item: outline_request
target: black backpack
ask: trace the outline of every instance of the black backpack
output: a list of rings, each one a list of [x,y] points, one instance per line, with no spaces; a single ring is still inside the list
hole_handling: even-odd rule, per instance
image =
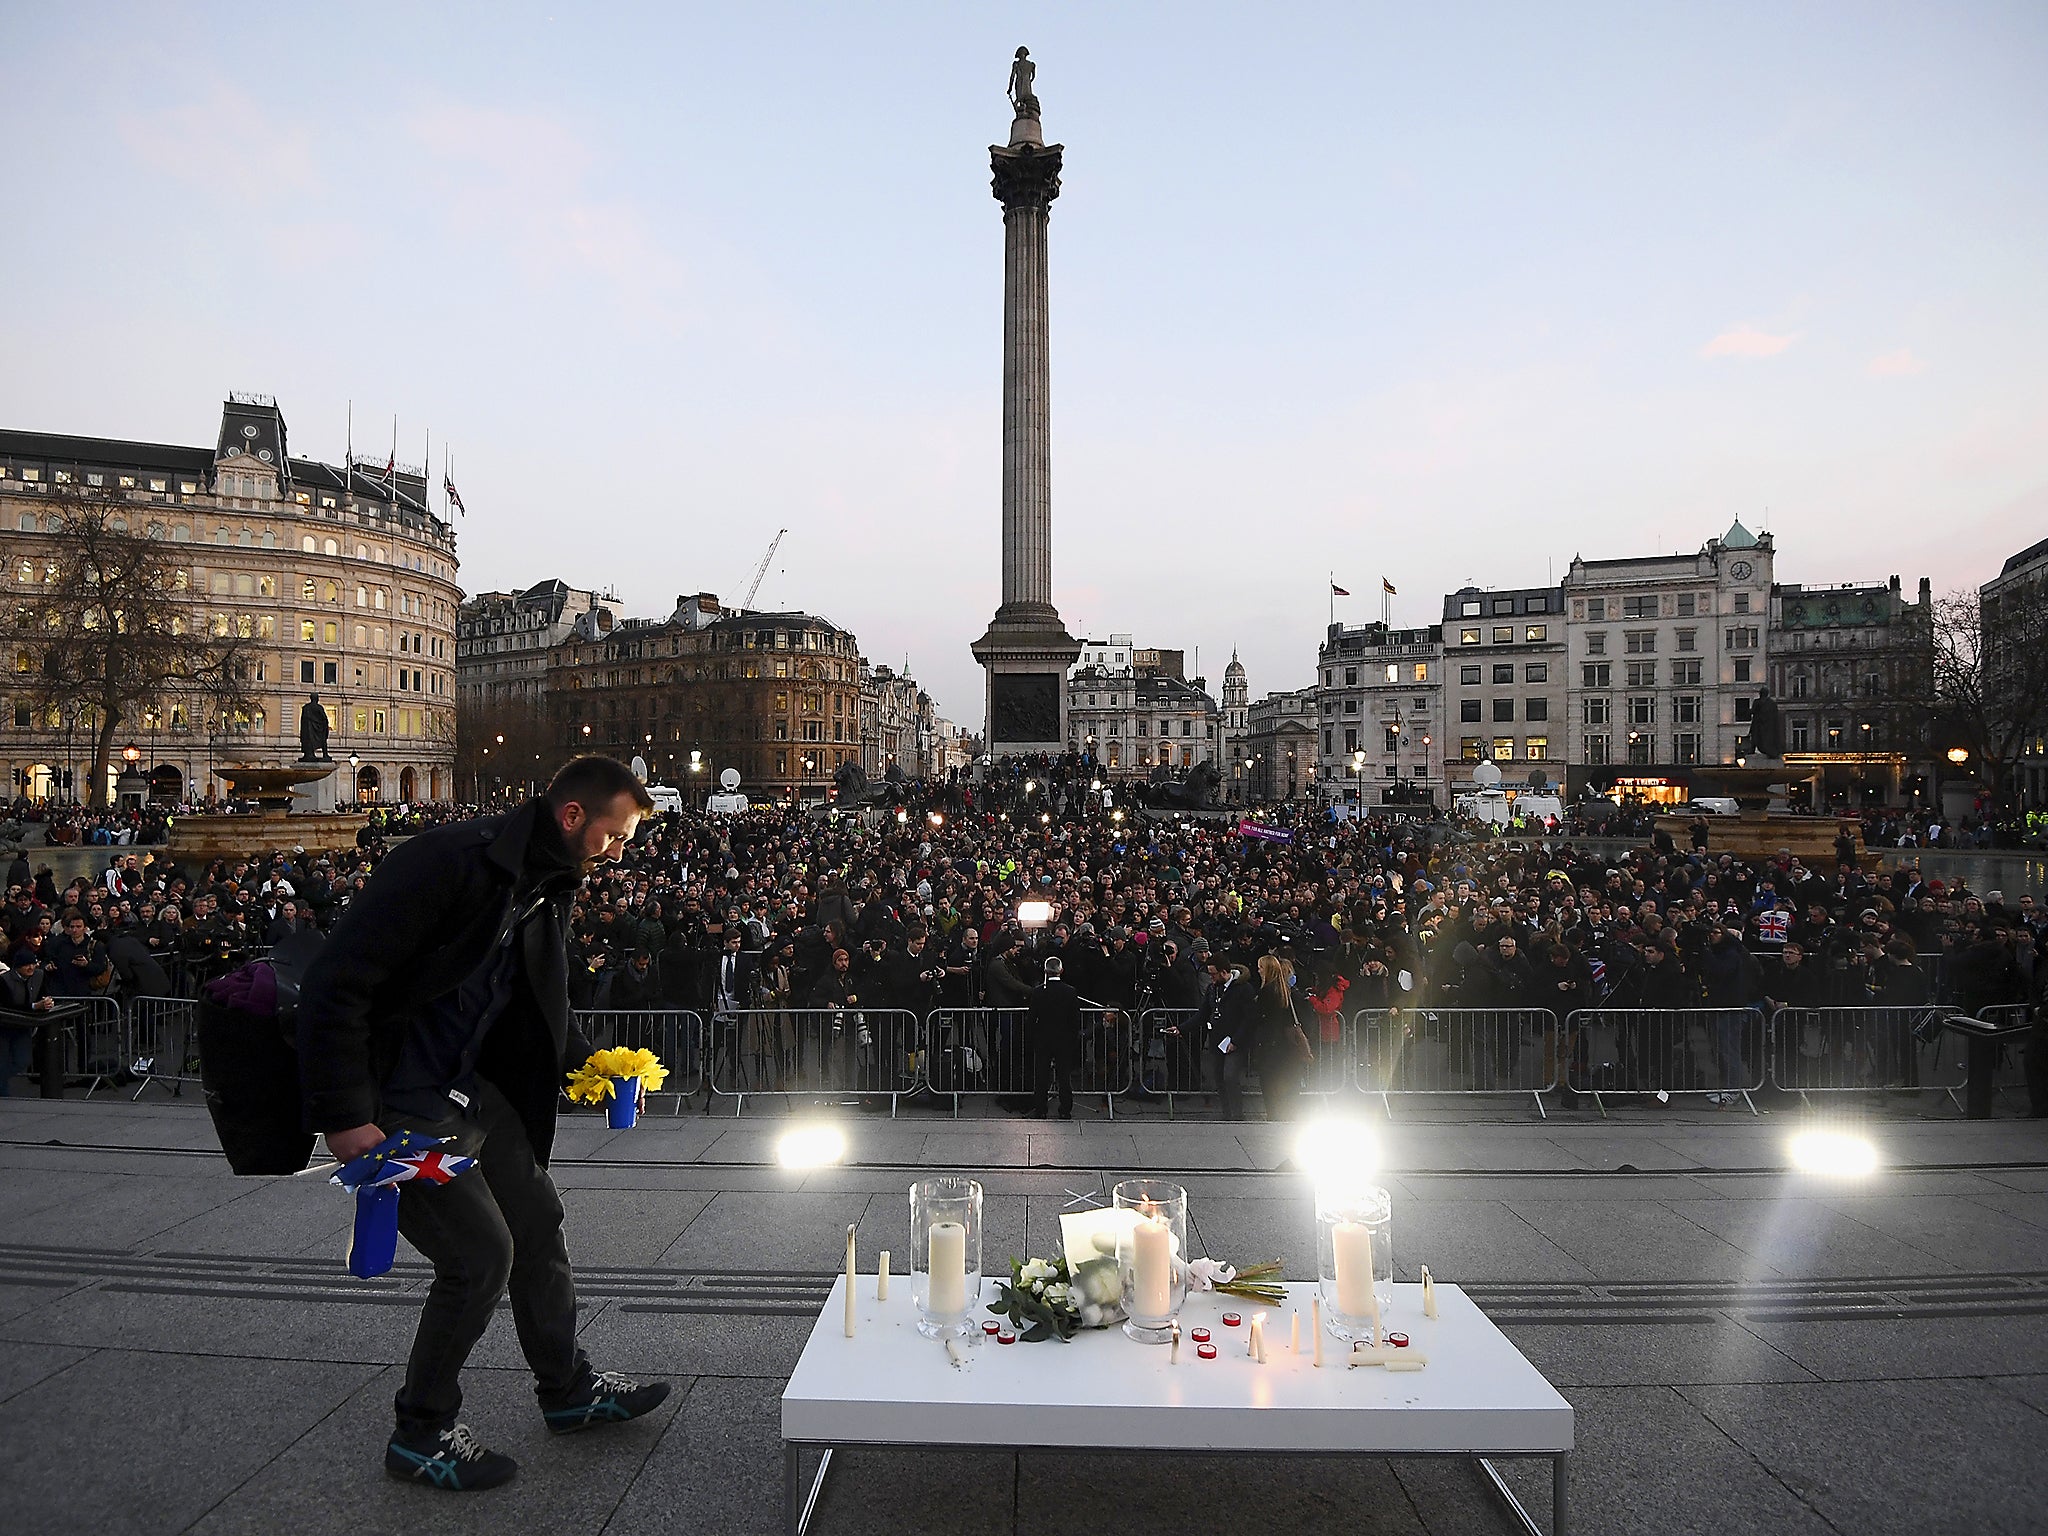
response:
[[[236,1175],[290,1175],[304,1170],[311,1160],[316,1136],[305,1128],[295,1034],[295,1014],[302,975],[325,938],[316,930],[293,934],[268,956],[206,986],[198,1003],[198,1037],[203,1094],[222,1148]]]

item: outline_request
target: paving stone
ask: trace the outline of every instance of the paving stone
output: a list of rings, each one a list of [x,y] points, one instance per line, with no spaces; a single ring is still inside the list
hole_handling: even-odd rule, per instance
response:
[[[607,1536],[670,1536],[676,1532],[768,1533],[782,1531],[783,1461],[779,1429],[782,1381],[718,1377],[699,1380],[671,1418],[603,1528]],[[815,1468],[814,1458],[805,1465],[806,1479]],[[821,1525],[816,1536],[831,1536]]]
[[[377,1374],[371,1366],[176,1354],[138,1354],[108,1348],[0,1403],[0,1442],[5,1445],[8,1523],[23,1532],[89,1530],[143,1536],[182,1531]],[[303,1528],[295,1517],[271,1528]]]
[[[715,1198],[706,1191],[596,1190],[578,1189],[562,1191],[566,1239],[572,1260],[576,1265],[653,1266]]]
[[[1560,1390],[1576,1386],[1647,1386],[1721,1382],[1812,1381],[1814,1374],[1745,1329],[1729,1322],[1661,1323],[1602,1325],[1503,1324],[1505,1334]]]
[[[1422,1533],[1424,1522],[1388,1462],[1377,1458],[1248,1456],[1225,1453],[1207,1457],[1113,1455],[1088,1456],[1085,1461],[1042,1452],[1017,1457],[1016,1531],[1087,1529],[1091,1517],[1108,1519],[1117,1531],[1134,1536],[1184,1536],[1191,1531],[1255,1531],[1283,1536],[1314,1532]]]
[[[1764,1269],[1789,1277],[1920,1275],[1953,1271],[1959,1266],[1941,1254],[1905,1243],[1850,1213],[1816,1199],[1788,1194],[1781,1198],[1695,1199],[1668,1201],[1671,1211],[1718,1235],[1757,1260]]]
[[[88,1347],[11,1342],[0,1344],[0,1401],[4,1401],[90,1356],[94,1351]]]
[[[885,1210],[877,1197],[854,1194],[784,1194],[770,1201],[752,1191],[720,1192],[659,1259],[664,1266],[828,1273],[843,1267],[847,1225],[875,1223],[858,1237],[859,1251],[867,1254],[894,1244],[899,1227],[893,1210]]]
[[[1622,1207],[1610,1202],[1582,1205],[1552,1201],[1507,1201],[1507,1207],[1597,1275],[1607,1277],[1650,1271],[1699,1279],[1744,1279],[1769,1270],[1755,1257],[1681,1215],[1655,1202],[1641,1201]]]
[[[2016,1418],[2010,1400],[1987,1382],[1916,1381],[1770,1386],[1695,1386],[1681,1389],[1684,1396],[1811,1507],[1844,1532],[1895,1529],[1904,1509],[1920,1510],[1919,1531],[1982,1536],[2011,1536],[2039,1532],[2048,1506],[2048,1459],[2040,1454],[2047,1423],[2038,1413]],[[1981,1474],[1947,1479],[1938,1509],[1926,1507],[1930,1467],[1973,1469]]]
[[[1927,1377],[1963,1378],[2004,1374],[2048,1372],[2048,1332],[2038,1316],[1996,1317],[1944,1317],[1814,1322],[1785,1321],[1754,1315],[1741,1318],[1743,1325],[1822,1379],[1835,1382]]]
[[[509,1531],[597,1530],[625,1495],[688,1397],[690,1382],[677,1382],[677,1393],[645,1420],[575,1435],[555,1436],[545,1431],[528,1377],[521,1371],[466,1371],[463,1417],[485,1443],[518,1461],[521,1473],[509,1484],[483,1494],[454,1498],[398,1482],[382,1472],[382,1451],[391,1429],[391,1401],[403,1374],[395,1369],[380,1372],[233,1491],[191,1529],[194,1536],[274,1536],[274,1532],[355,1531],[462,1533],[490,1536]]]

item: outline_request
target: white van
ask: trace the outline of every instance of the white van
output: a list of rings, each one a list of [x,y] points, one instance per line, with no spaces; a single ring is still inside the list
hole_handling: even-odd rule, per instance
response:
[[[685,805],[679,791],[673,787],[650,784],[646,786],[648,794],[653,803],[655,814],[680,813]]]
[[[1689,798],[1685,808],[1695,813],[1714,815],[1736,816],[1740,814],[1740,808],[1737,801],[1730,797],[1703,796]]]

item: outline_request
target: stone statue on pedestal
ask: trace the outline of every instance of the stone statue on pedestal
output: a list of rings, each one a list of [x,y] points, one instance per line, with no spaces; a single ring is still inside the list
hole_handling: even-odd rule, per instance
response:
[[[331,761],[328,749],[329,722],[325,710],[321,705],[318,694],[314,693],[302,708],[299,725],[302,761]]]
[[[1775,760],[1782,757],[1784,746],[1783,724],[1778,707],[1766,688],[1762,688],[1754,700],[1749,725],[1749,755]]]
[[[1030,60],[1027,48],[1018,47],[1009,78],[1008,93],[1012,101],[1016,117],[1037,120],[1040,115],[1039,101],[1034,92],[1035,64]]]

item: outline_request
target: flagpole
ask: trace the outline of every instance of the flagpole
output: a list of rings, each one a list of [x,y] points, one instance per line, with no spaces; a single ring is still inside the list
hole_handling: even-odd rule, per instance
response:
[[[1329,621],[1331,626],[1335,625],[1334,612],[1335,588],[1333,569],[1329,574],[1329,599],[1330,617]]]
[[[352,472],[352,398],[348,403],[347,430],[344,467],[344,493],[352,491],[350,476]]]

